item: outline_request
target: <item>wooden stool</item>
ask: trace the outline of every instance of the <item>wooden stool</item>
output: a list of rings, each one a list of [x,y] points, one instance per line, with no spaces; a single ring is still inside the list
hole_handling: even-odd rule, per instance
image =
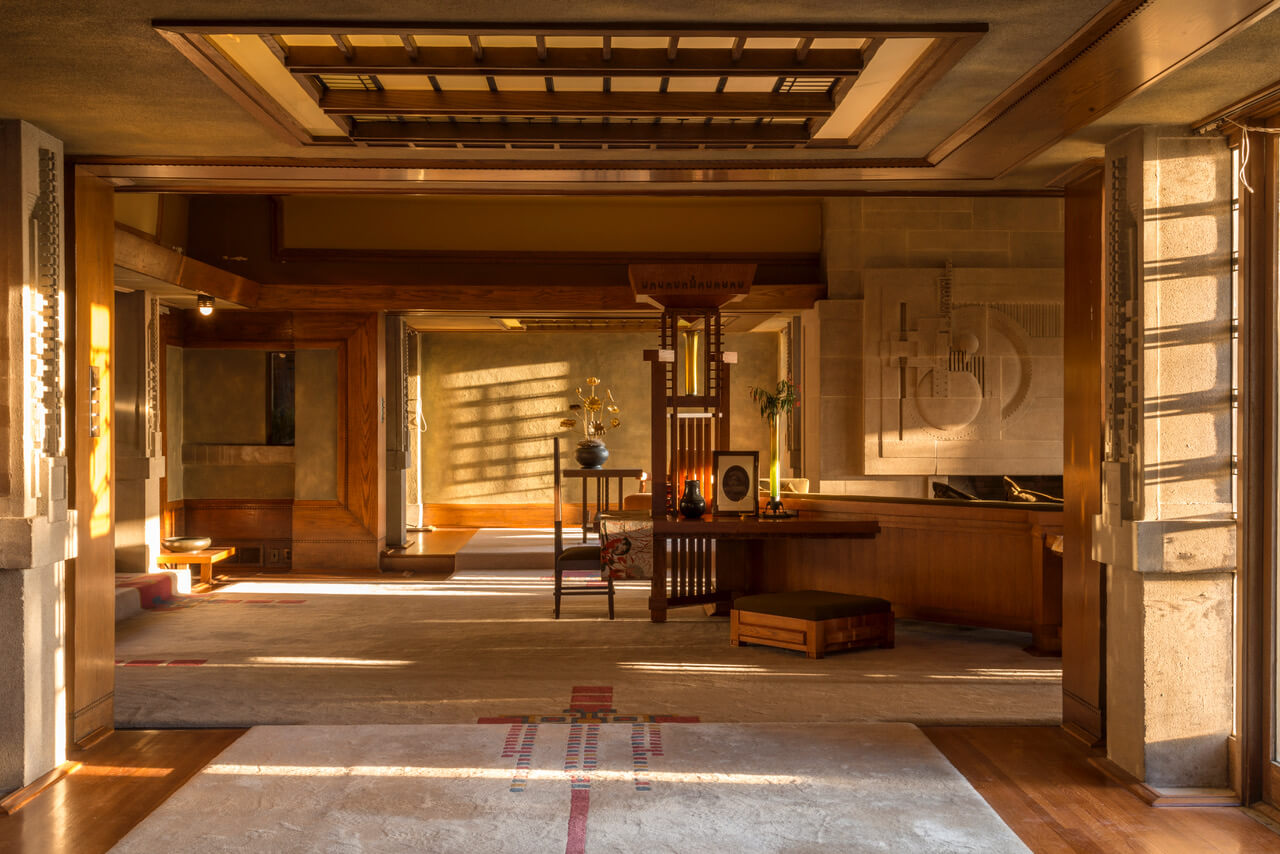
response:
[[[865,646],[894,647],[894,616],[890,602],[879,598],[812,590],[804,590],[741,597],[734,601],[730,625],[730,644],[736,646],[746,643],[772,646],[806,652],[809,658],[822,658],[826,652]]]

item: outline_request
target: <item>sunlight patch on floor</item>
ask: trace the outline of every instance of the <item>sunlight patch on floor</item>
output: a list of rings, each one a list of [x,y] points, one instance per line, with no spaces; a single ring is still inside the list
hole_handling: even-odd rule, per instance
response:
[[[215,775],[250,776],[434,778],[451,779],[481,779],[510,780],[513,772],[509,767],[483,768],[408,766],[327,766],[215,764],[207,767],[203,773]],[[793,775],[707,772],[667,772],[650,768],[644,771],[645,777],[656,782],[675,783],[705,783],[751,785],[802,785],[814,782],[813,778]],[[578,770],[532,769],[524,773],[525,779],[560,782],[572,782],[583,774]],[[636,772],[632,770],[611,770],[595,768],[588,774],[593,781],[633,782]]]
[[[236,582],[220,589],[216,592],[250,595],[337,595],[360,596],[530,596],[536,594],[518,589],[499,589],[491,590],[451,587],[441,583],[430,583],[424,584],[392,582],[382,583],[325,582]],[[496,583],[488,586],[499,587],[503,586]]]
[[[666,662],[617,662],[620,669],[633,671],[668,674],[683,673],[715,675],[783,676],[825,677],[827,673],[817,672],[783,672],[756,665],[704,663]]]

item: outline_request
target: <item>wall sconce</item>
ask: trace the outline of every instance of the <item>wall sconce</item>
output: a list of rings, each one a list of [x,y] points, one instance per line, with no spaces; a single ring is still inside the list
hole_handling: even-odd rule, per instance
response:
[[[214,310],[214,297],[204,293],[198,295],[197,302],[197,308],[200,314],[204,316],[210,316]]]

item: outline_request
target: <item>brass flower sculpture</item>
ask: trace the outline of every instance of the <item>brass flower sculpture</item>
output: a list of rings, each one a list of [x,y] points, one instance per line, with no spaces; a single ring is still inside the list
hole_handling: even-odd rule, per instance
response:
[[[602,400],[595,389],[601,382],[597,377],[587,377],[588,392],[584,395],[582,387],[575,389],[581,403],[571,405],[570,410],[581,414],[584,440],[600,439],[608,430],[620,427],[621,421],[616,415],[621,411],[609,389],[604,390],[606,400]],[[561,421],[561,427],[566,429],[574,427],[577,423],[577,418],[566,418]],[[606,425],[604,412],[609,415]]]

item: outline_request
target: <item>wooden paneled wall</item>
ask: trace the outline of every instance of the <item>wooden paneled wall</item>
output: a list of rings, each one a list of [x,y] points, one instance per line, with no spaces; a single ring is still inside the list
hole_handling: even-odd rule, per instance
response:
[[[169,511],[175,522],[182,513],[185,532],[213,536],[220,541],[290,542],[293,571],[338,571],[377,573],[380,553],[385,543],[385,433],[382,427],[382,401],[385,385],[384,330],[377,313],[287,312],[218,312],[211,318],[196,318],[193,312],[184,313],[181,342],[187,346],[277,349],[335,347],[338,353],[338,497],[331,501],[300,500],[262,501],[250,496],[234,501],[186,500]]]
[[[1092,518],[1100,512],[1102,437],[1102,302],[1103,174],[1100,165],[1067,186],[1064,208],[1065,271],[1064,408],[1063,699],[1063,725],[1090,743],[1100,743],[1104,737],[1105,670],[1104,619],[1105,569],[1091,557]]]
[[[898,617],[1032,632],[1037,648],[1050,652],[1060,649],[1061,595],[1061,562],[1045,548],[1047,536],[1062,533],[1062,512],[1047,510],[976,507],[910,502],[830,500],[796,497],[786,499],[787,508],[876,520],[881,525],[880,535],[870,539],[786,539],[767,544],[760,577],[748,579],[748,589],[769,590],[820,589],[890,599]]]
[[[69,732],[71,743],[79,744],[110,732],[113,726],[114,656],[114,482],[113,411],[114,285],[113,262],[114,223],[113,190],[111,183],[76,170],[74,198],[73,353],[70,450],[73,459],[71,505],[77,515],[77,557],[68,563],[69,650],[68,654]],[[91,408],[91,380],[98,385]]]

